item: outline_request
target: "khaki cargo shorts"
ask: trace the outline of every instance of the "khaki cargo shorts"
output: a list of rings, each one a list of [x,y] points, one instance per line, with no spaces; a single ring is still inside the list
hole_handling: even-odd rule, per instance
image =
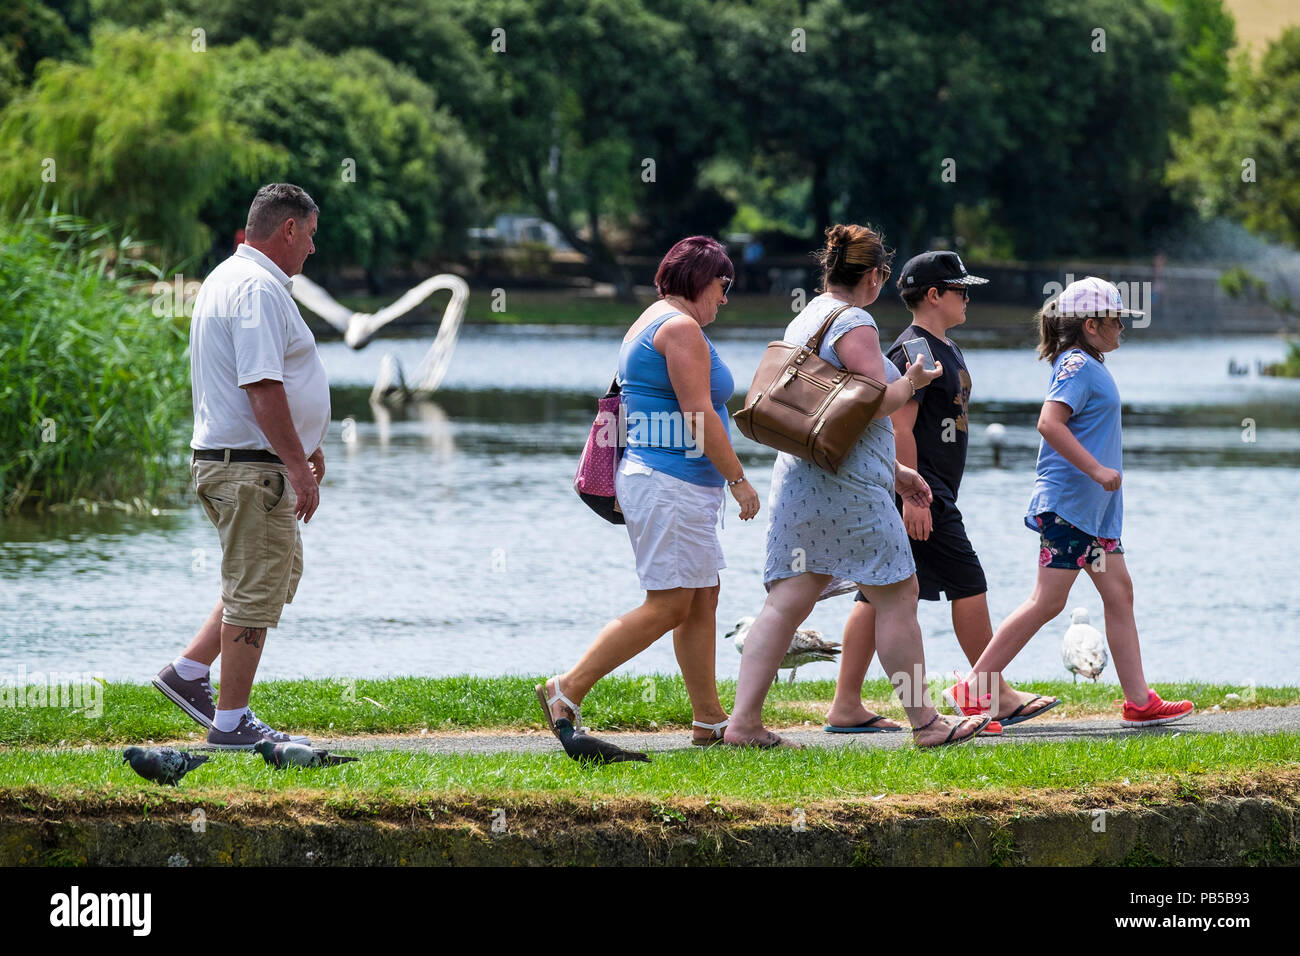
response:
[[[223,623],[239,627],[276,628],[284,605],[292,601],[303,569],[303,551],[295,513],[296,497],[283,464],[255,462],[196,461],[191,462],[191,471],[200,503],[219,533],[222,550],[222,577]]]

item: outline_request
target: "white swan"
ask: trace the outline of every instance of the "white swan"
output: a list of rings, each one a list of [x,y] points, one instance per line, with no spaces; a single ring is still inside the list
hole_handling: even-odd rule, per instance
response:
[[[836,661],[841,651],[840,643],[825,640],[819,631],[812,629],[799,629],[795,633],[788,649],[777,670],[789,668],[791,672],[788,683],[793,683],[799,666],[809,663],[821,661],[832,662]],[[752,616],[747,616],[740,619],[735,627],[724,636],[733,638],[733,643],[739,653],[743,654],[744,643],[750,628],[756,619]]]
[[[431,394],[439,387],[450,363],[468,301],[469,287],[462,278],[453,274],[439,274],[425,280],[405,293],[390,305],[373,314],[354,311],[338,303],[324,289],[302,275],[294,276],[291,292],[297,301],[342,333],[346,344],[353,349],[360,349],[367,345],[381,328],[400,316],[409,312],[435,292],[446,288],[451,293],[433,343],[416,371],[415,386],[408,388],[395,357],[387,354],[381,364],[380,374],[371,396],[395,394],[402,399]]]
[[[1071,616],[1071,625],[1065,633],[1062,645],[1062,659],[1066,669],[1074,673],[1076,683],[1079,676],[1091,679],[1095,682],[1106,666],[1108,659],[1104,636],[1089,624],[1089,612],[1084,608],[1080,607],[1073,610]]]

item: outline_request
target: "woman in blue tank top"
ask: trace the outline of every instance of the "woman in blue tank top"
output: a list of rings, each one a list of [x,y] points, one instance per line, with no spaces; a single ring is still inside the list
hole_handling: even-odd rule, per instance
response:
[[[742,521],[752,519],[759,510],[759,497],[747,480],[731,444],[726,406],[735,389],[734,379],[702,329],[714,321],[734,278],[734,268],[721,243],[700,235],[679,241],[662,260],[655,279],[659,297],[634,323],[624,339],[619,356],[619,376],[627,425],[627,447],[616,476],[615,489],[635,554],[638,576],[647,596],[640,606],[608,623],[575,667],[536,686],[550,729],[562,717],[581,727],[580,704],[594,683],[671,631],[693,711],[694,745],[719,743],[728,720],[717,695],[715,676],[716,609],[720,584],[718,571],[725,567],[716,524],[727,488],[739,504]]]

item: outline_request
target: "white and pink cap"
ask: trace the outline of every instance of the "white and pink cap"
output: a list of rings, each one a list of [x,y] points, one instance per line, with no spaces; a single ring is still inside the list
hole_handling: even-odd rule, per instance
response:
[[[1105,316],[1144,316],[1144,311],[1125,308],[1120,291],[1114,284],[1097,277],[1090,276],[1071,283],[1061,293],[1057,300],[1056,307],[1058,314],[1068,316],[1100,317]]]

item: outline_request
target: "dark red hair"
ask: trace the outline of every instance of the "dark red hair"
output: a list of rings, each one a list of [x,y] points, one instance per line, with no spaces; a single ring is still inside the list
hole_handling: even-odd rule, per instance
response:
[[[709,283],[720,276],[735,278],[734,266],[721,243],[710,237],[701,235],[686,238],[676,243],[662,259],[655,276],[655,286],[660,297],[672,295],[694,300],[700,296]]]

